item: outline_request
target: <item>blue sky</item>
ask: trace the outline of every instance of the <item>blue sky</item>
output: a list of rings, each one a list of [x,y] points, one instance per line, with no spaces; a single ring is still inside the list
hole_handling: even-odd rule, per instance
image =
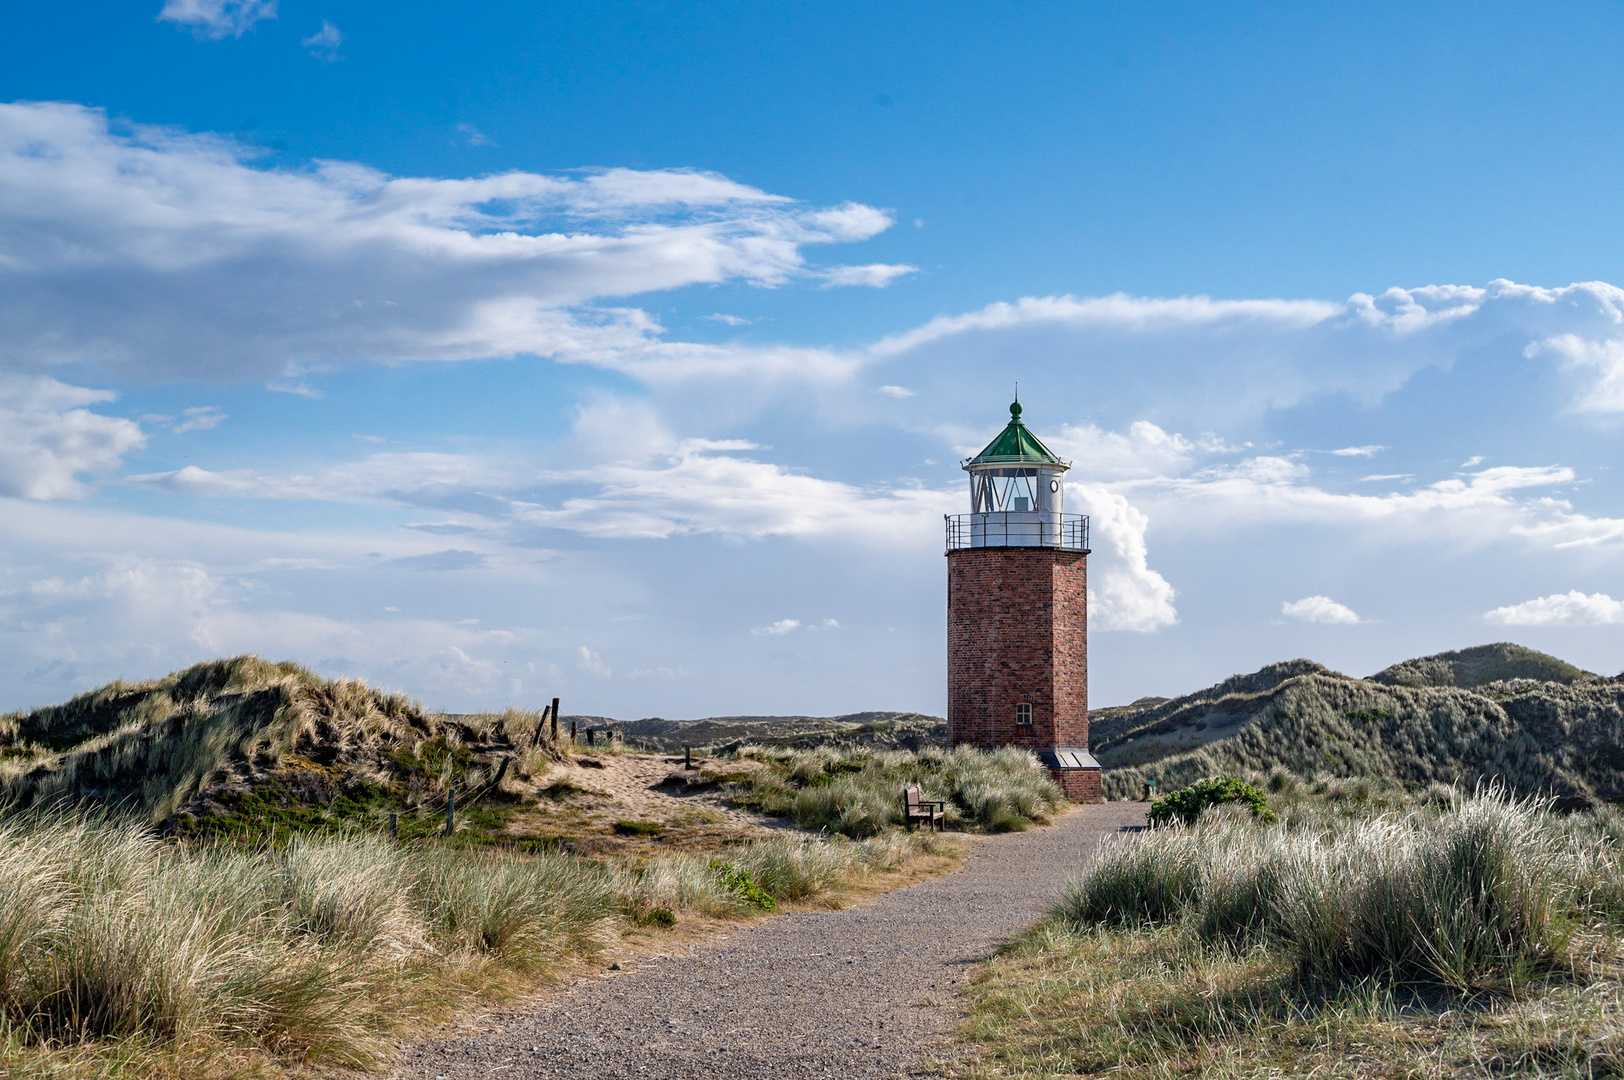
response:
[[[1092,702],[1185,690],[1299,654],[1360,675],[1411,655],[1509,637],[1610,674],[1624,667],[1624,493],[1612,467],[1624,409],[1624,139],[1619,139],[1624,12],[1615,5],[1077,5],[393,4],[159,0],[19,8],[0,43],[0,709],[47,702],[112,678],[154,675],[207,656],[249,650],[383,683],[459,710],[564,698],[569,711],[635,716],[945,707],[943,515],[967,502],[958,462],[996,432],[1017,379],[1032,428],[1072,461],[1070,504],[1092,514]]]

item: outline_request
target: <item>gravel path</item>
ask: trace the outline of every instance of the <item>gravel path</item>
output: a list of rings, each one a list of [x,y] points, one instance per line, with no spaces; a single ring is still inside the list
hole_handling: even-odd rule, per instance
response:
[[[490,1016],[476,1029],[409,1047],[396,1076],[467,1080],[478,1077],[602,1080],[758,1080],[781,1077],[849,1078],[918,1075],[931,1049],[954,1024],[956,987],[1000,942],[1034,922],[1064,883],[1084,865],[1101,842],[1145,821],[1143,804],[1117,803],[1078,808],[1047,828],[981,840],[970,847],[961,869],[845,910],[786,914],[597,979],[583,980],[526,1011]]]

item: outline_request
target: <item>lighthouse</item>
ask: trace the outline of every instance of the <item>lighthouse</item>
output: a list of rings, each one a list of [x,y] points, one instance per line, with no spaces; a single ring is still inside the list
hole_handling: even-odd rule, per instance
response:
[[[989,749],[1012,745],[1033,751],[1070,800],[1084,802],[1102,801],[1100,766],[1088,752],[1087,666],[1087,595],[1088,517],[1064,512],[1064,475],[1071,465],[1055,456],[1024,424],[1019,400],[1011,405],[1009,423],[983,451],[962,463],[970,482],[970,514],[946,515],[946,552],[948,567],[948,732],[950,744]]]

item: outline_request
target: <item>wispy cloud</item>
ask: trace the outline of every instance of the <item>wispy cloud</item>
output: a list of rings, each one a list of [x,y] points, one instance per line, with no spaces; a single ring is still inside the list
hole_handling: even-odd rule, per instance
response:
[[[313,57],[324,62],[335,62],[344,58],[337,51],[345,38],[340,30],[330,22],[324,19],[319,30],[300,41]]]
[[[862,266],[843,266],[831,268],[822,272],[826,287],[861,287],[884,288],[900,277],[917,272],[918,267],[902,264],[871,264]]]
[[[911,398],[917,396],[915,391],[899,385],[883,385],[878,388],[878,392],[886,396],[898,399],[902,399]]]
[[[705,321],[709,321],[735,327],[752,324],[752,320],[736,315],[720,313],[714,313],[700,317]]]
[[[467,123],[458,123],[456,127],[458,132],[462,135],[465,145],[472,146],[485,146],[492,145],[492,140],[476,127]]]
[[[1382,451],[1389,449],[1387,446],[1371,444],[1372,445],[1352,446],[1329,451],[1332,455],[1344,457],[1352,457],[1369,458]]]
[[[255,23],[261,20],[275,18],[277,13],[277,0],[166,0],[157,18],[161,21],[170,21],[190,28],[200,37],[217,41],[225,37],[240,37]]]
[[[851,370],[853,362],[822,350],[776,347],[745,351],[662,340],[663,327],[638,308],[600,306],[603,299],[735,280],[770,287],[824,278],[804,257],[807,246],[864,240],[892,224],[888,214],[852,202],[823,209],[698,171],[609,169],[566,176],[511,172],[471,179],[395,178],[352,163],[326,162],[311,168],[265,168],[253,160],[258,150],[226,139],[151,127],[112,130],[104,113],[70,104],[0,104],[0,256],[21,286],[0,291],[0,318],[11,363],[38,366],[93,357],[116,362],[134,378],[270,378],[273,388],[307,393],[309,382],[289,369],[315,356],[328,365],[532,355],[630,370],[654,379],[691,372]]]
[[[229,417],[217,407],[213,406],[186,407],[183,411],[183,419],[173,425],[171,430],[177,434],[197,430],[212,430]]]
[[[799,620],[786,618],[773,623],[767,626],[752,629],[751,634],[758,636],[779,636],[787,634],[797,629],[802,625]]]

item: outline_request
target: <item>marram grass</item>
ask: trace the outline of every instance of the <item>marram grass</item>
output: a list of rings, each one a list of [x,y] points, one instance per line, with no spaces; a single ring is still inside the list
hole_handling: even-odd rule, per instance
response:
[[[299,837],[275,847],[183,846],[161,840],[141,824],[47,812],[0,821],[0,1075],[205,1077],[276,1068],[301,1062],[354,1067],[378,1066],[394,1038],[472,999],[520,990],[573,961],[589,958],[655,909],[727,917],[753,914],[757,906],[699,858],[681,855],[606,863],[564,855],[529,855],[394,843],[378,837]],[[831,893],[858,874],[896,867],[929,844],[927,838],[891,837],[869,842],[778,838],[730,851],[733,866],[770,897],[795,899]]]
[[[1155,829],[1109,848],[1064,892],[1047,921],[984,968],[969,994],[968,1054],[951,1069],[960,1076],[1244,1077],[1306,1075],[1338,1077],[1624,1076],[1624,965],[1620,962],[1624,904],[1619,821],[1611,811],[1558,816],[1541,803],[1487,791],[1349,817],[1345,807],[1294,806],[1283,823],[1264,827],[1239,810],[1205,815],[1196,827]]]

